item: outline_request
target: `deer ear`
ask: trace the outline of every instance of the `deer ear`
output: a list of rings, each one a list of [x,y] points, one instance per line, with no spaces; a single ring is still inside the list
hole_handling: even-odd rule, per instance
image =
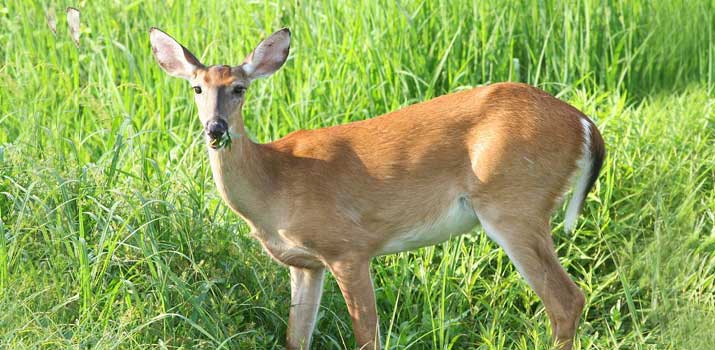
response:
[[[167,34],[156,28],[151,28],[150,33],[150,40],[154,57],[158,63],[169,75],[182,78],[189,80],[193,78],[196,70],[203,66],[197,58],[188,50]]]
[[[271,75],[280,68],[285,62],[289,54],[291,34],[289,28],[283,28],[262,41],[244,61],[242,65],[243,69],[251,80],[262,77]]]

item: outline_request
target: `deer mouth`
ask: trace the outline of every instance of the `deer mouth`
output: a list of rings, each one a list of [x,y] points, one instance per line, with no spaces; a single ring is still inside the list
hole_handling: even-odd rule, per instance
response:
[[[209,136],[209,141],[208,143],[209,147],[215,150],[221,149],[225,147],[230,147],[232,141],[231,138],[230,133],[227,132],[216,138]]]
[[[209,142],[209,146],[214,149],[224,148],[226,145],[230,145],[230,136],[228,131],[228,127],[227,122],[220,118],[216,118],[207,122],[205,126],[205,133],[208,138]]]

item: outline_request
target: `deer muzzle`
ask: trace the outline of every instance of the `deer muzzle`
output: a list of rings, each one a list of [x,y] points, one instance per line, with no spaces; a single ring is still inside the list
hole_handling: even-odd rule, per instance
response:
[[[217,118],[210,120],[206,123],[205,128],[206,135],[213,140],[219,140],[224,136],[228,129],[228,125],[226,121],[220,118]]]

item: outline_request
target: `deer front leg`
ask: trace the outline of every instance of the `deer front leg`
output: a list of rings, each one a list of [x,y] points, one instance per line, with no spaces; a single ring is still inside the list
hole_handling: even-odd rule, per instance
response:
[[[317,313],[320,303],[323,288],[324,268],[310,269],[290,267],[291,279],[291,304],[290,308],[287,335],[287,350],[306,350],[310,348],[311,337],[315,324]]]
[[[357,261],[341,261],[330,265],[330,268],[337,281],[345,300],[352,320],[355,337],[357,344],[359,350],[378,350],[381,348],[374,291],[369,268],[369,259],[361,259]]]

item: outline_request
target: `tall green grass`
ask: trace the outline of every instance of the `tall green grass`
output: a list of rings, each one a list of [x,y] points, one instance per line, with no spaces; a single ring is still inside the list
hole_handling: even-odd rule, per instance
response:
[[[329,2],[181,2],[52,2],[59,16],[57,37],[44,24],[48,4],[21,0],[0,5],[0,348],[7,349],[217,349],[282,348],[290,294],[287,270],[273,263],[247,234],[247,227],[222,204],[214,190],[189,85],[165,76],[151,58],[147,30],[154,25],[174,35],[206,63],[239,63],[260,38],[283,26],[291,27],[293,38],[291,57],[281,73],[251,86],[245,111],[248,126],[260,141],[271,141],[299,128],[314,128],[368,118],[418,101],[473,86],[508,80],[532,83],[570,102],[595,119],[603,132],[609,153],[603,174],[588,201],[578,231],[567,237],[560,228],[561,214],[556,214],[554,235],[563,264],[586,293],[588,300],[576,346],[581,349],[709,349],[715,342],[715,117],[715,1],[455,1]],[[549,349],[549,322],[540,303],[495,244],[478,231],[435,247],[376,259],[373,267],[384,345],[391,349]],[[350,348],[354,342],[343,300],[333,280],[328,278],[315,337],[315,349]],[[74,48],[64,24],[63,10],[68,4],[80,7],[83,21],[81,47]]]

